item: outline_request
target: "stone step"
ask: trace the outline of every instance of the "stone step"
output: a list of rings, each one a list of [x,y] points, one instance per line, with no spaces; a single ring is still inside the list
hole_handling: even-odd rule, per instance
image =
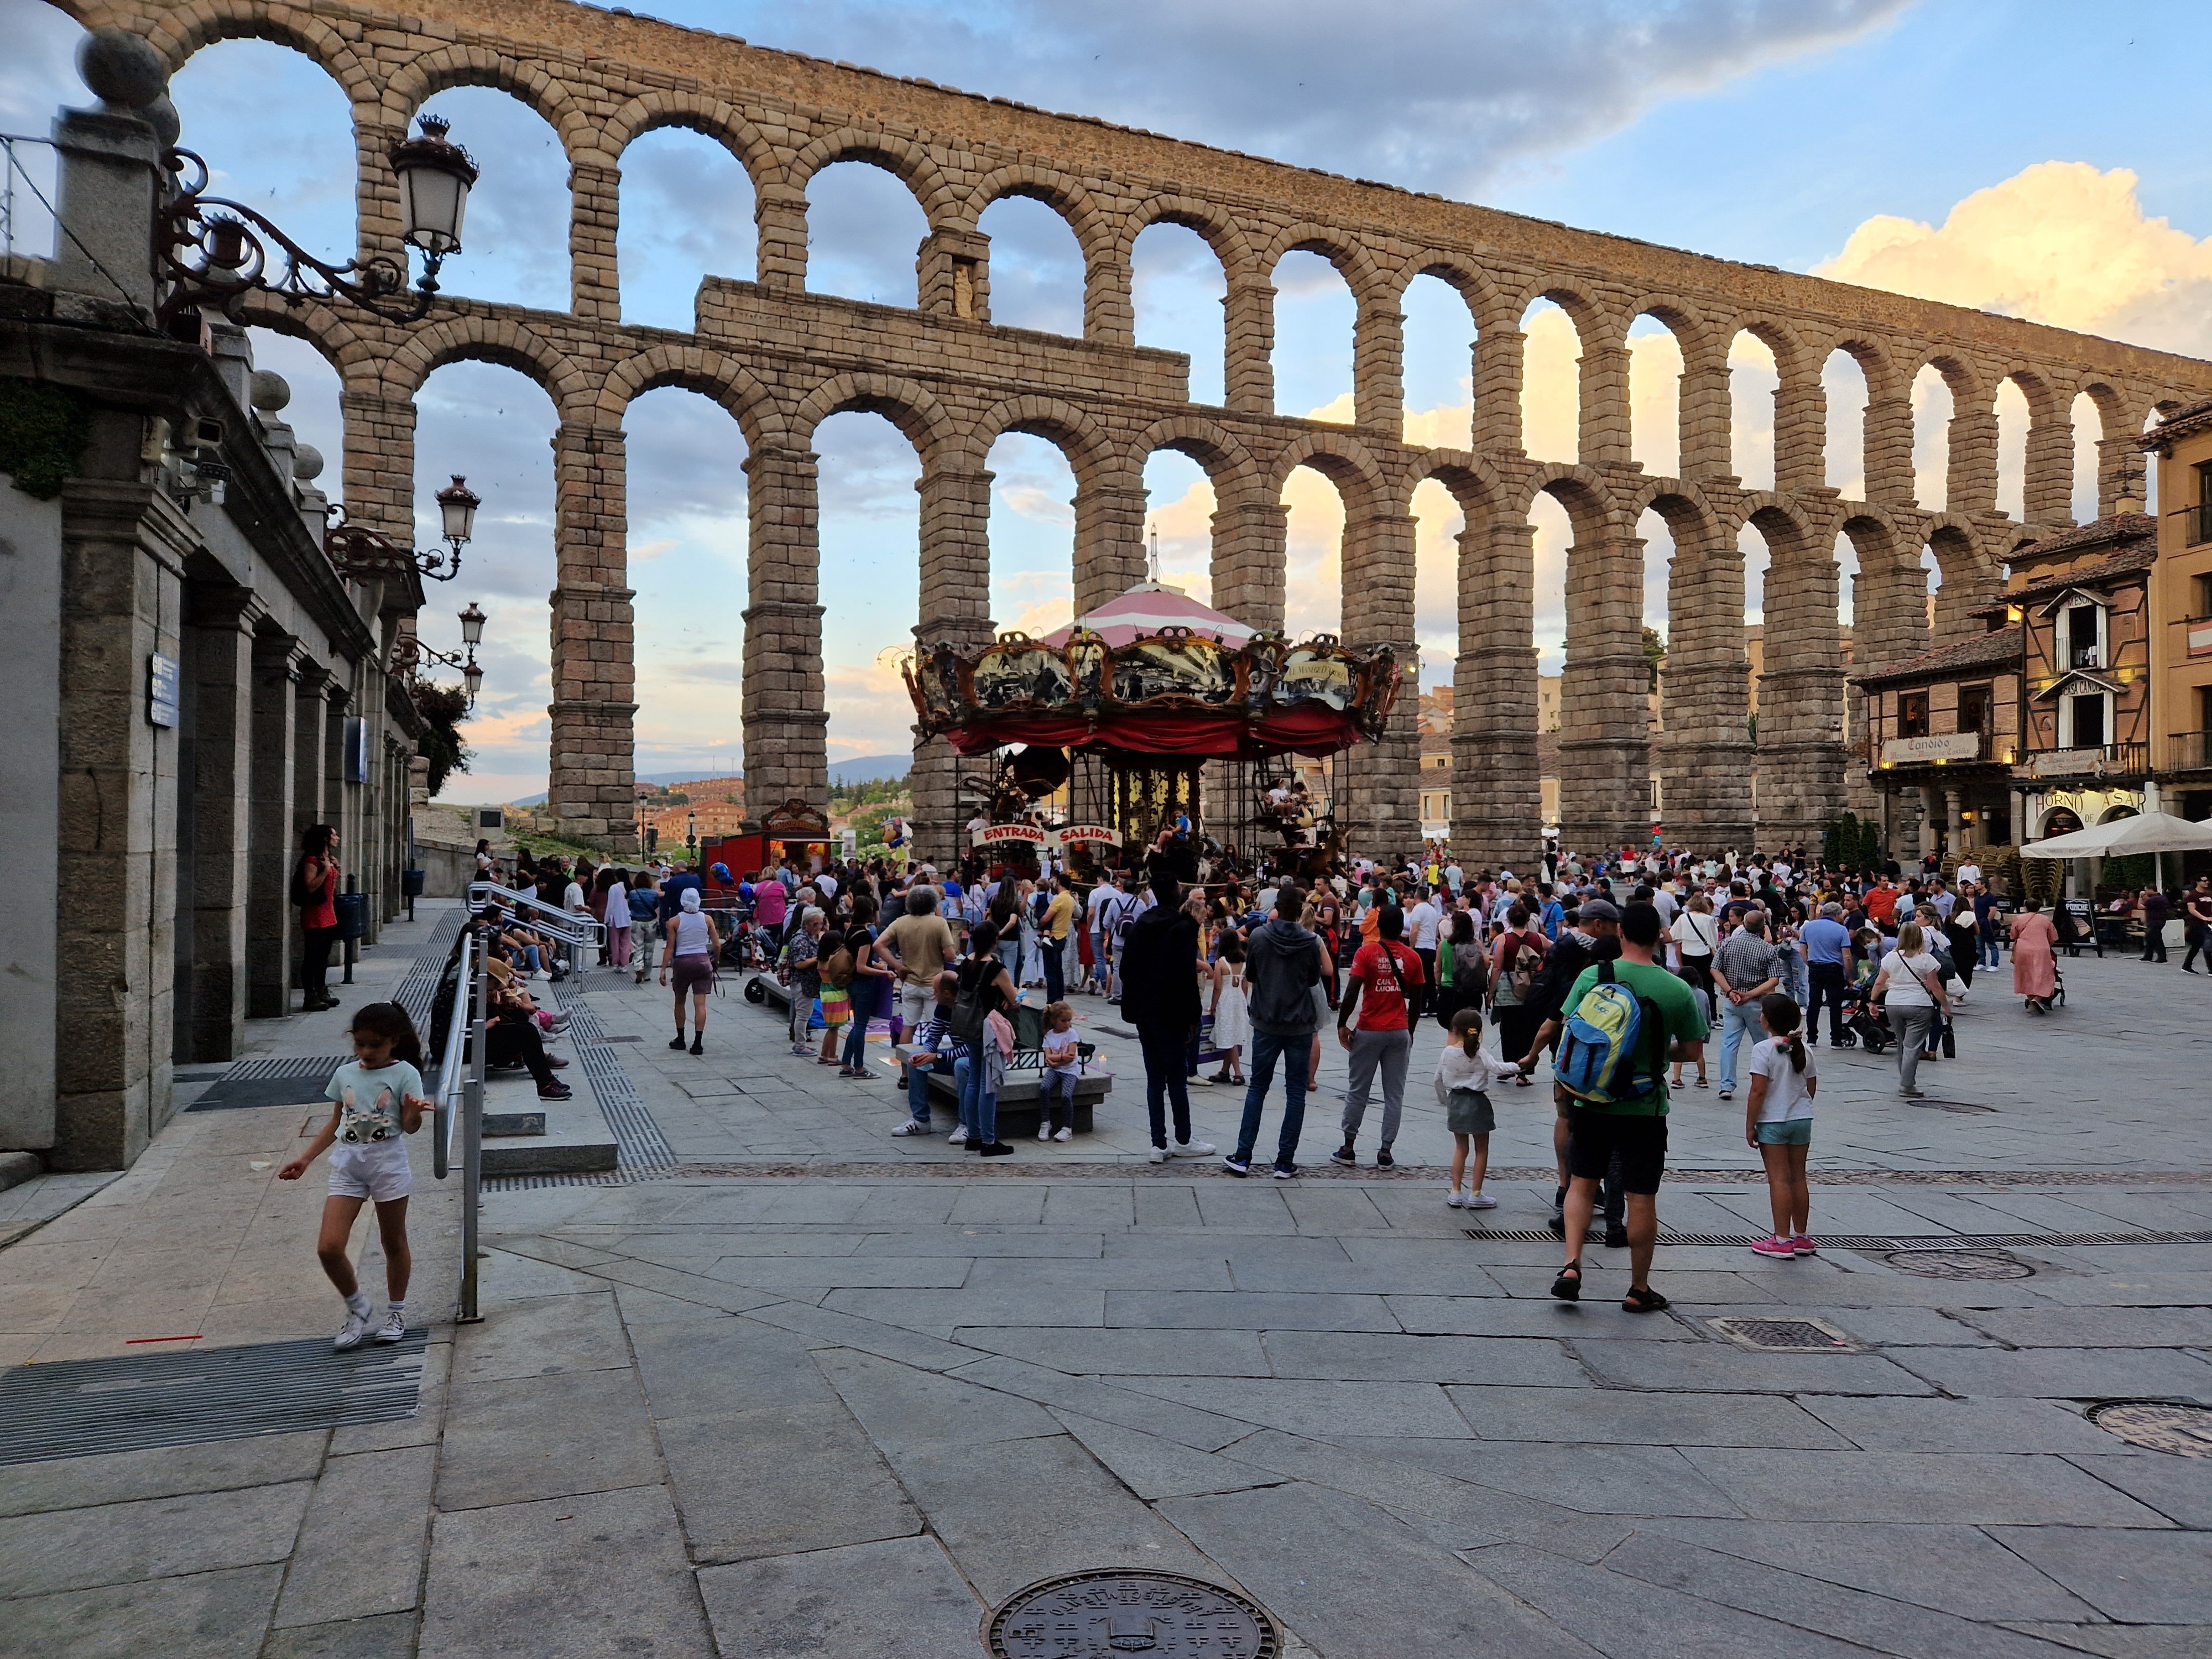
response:
[[[527,1075],[495,1076],[488,1080],[484,1113],[485,1140],[482,1152],[482,1171],[488,1176],[578,1173],[611,1170],[617,1166],[618,1145],[578,1066],[562,1075],[574,1078],[575,1096],[564,1103],[538,1100]],[[540,1129],[508,1133],[495,1141],[492,1137],[495,1121],[540,1117]]]
[[[546,1113],[542,1109],[516,1111],[487,1112],[483,1116],[482,1132],[484,1137],[544,1136],[547,1132]]]

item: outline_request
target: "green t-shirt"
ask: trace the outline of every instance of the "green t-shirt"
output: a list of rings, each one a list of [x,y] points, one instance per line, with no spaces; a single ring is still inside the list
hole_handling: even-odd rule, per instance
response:
[[[1708,1035],[1709,1027],[1699,997],[1685,981],[1656,964],[1623,960],[1613,963],[1615,980],[1660,1011],[1668,1042],[1701,1041]],[[1625,1115],[1663,1115],[1668,1112],[1668,1072],[1663,1064],[1659,1071],[1656,1089],[1649,1096],[1618,1103],[1575,1103],[1586,1109]],[[1570,1015],[1590,989],[1599,982],[1599,964],[1593,964],[1577,975],[1563,1006]]]

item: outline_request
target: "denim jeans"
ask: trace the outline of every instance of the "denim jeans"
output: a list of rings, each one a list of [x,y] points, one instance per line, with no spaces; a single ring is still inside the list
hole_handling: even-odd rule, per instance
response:
[[[1276,1162],[1279,1168],[1293,1165],[1305,1110],[1307,1073],[1312,1054],[1313,1033],[1282,1035],[1255,1027],[1249,1053],[1249,1082],[1235,1154],[1239,1162],[1249,1162],[1257,1141],[1265,1098],[1279,1060],[1284,1062],[1285,1101]]]
[[[1076,1071],[1047,1068],[1040,1073],[1040,1102],[1041,1126],[1056,1131],[1071,1127],[1078,1079]]]
[[[942,1059],[926,1065],[909,1062],[906,1069],[906,1084],[910,1116],[914,1121],[925,1124],[930,1123],[932,1115],[930,1079],[933,1075],[940,1073],[955,1076],[954,1068]]]
[[[1178,1026],[1142,1024],[1137,1028],[1145,1066],[1146,1101],[1152,1145],[1157,1148],[1167,1147],[1167,1107],[1171,1104],[1176,1143],[1186,1144],[1193,1138],[1185,1067],[1186,1030]]]
[[[854,1069],[864,1069],[866,1062],[866,1048],[869,1024],[877,1014],[881,988],[891,982],[884,978],[854,976],[848,991],[851,1006],[851,1017],[843,1051],[843,1066]]]
[[[1065,942],[1054,943],[1048,934],[1043,940],[1042,951],[1045,995],[1048,1004],[1062,1000],[1065,994],[1064,972]]]
[[[1720,1005],[1723,1029],[1717,1088],[1725,1091],[1737,1087],[1736,1068],[1740,1046],[1762,1040],[1758,1001],[1738,1003],[1724,1000]]]
[[[1985,933],[1982,936],[1980,945],[1981,965],[1993,969],[2002,965],[2001,943],[1996,936]]]
[[[988,1067],[983,1060],[963,1056],[954,1061],[954,1073],[958,1090],[960,1122],[967,1129],[969,1146],[988,1145],[996,1141],[997,1096],[987,1088]]]

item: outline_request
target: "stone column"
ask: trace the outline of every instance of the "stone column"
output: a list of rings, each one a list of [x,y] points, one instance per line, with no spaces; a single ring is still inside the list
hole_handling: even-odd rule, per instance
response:
[[[994,476],[988,470],[939,464],[927,469],[919,483],[921,567],[919,616],[914,631],[917,651],[927,653],[940,641],[949,641],[963,654],[981,648],[994,636],[989,606],[989,550],[988,524]],[[925,737],[915,728],[911,773],[915,856],[942,864],[959,854],[958,835],[966,817],[954,797],[958,759],[945,739]]]
[[[1735,539],[1714,533],[1705,543],[1679,540],[1669,572],[1670,635],[1662,681],[1664,737],[1659,757],[1668,841],[1705,851],[1752,847],[1753,750],[1747,727],[1748,665],[1742,629],[1743,558]]]
[[[1100,344],[1125,348],[1135,347],[1132,246],[1120,242],[1091,251],[1086,264],[1085,291],[1085,338]]]
[[[1826,487],[1826,400],[1817,364],[1809,372],[1801,369],[1786,374],[1774,392],[1776,490],[1800,494]]]
[[[1842,742],[1844,683],[1840,632],[1836,620],[1838,571],[1832,552],[1824,545],[1793,546],[1777,535],[1765,586],[1764,661],[1760,689],[1758,756],[1759,841],[1764,846],[1815,842],[1844,806],[1846,757]]]
[[[748,817],[755,822],[793,797],[824,807],[828,797],[825,693],[818,588],[817,457],[808,450],[763,447],[751,449],[744,465],[749,481],[750,535],[744,658],[743,704]]]
[[[779,179],[756,183],[756,221],[757,234],[757,281],[763,288],[775,293],[794,294],[805,289],[807,268],[807,202],[804,188]]]
[[[1279,500],[1250,499],[1219,504],[1212,517],[1211,588],[1213,605],[1260,631],[1280,631],[1285,626],[1288,510]]]
[[[2124,435],[2102,437],[2098,443],[2098,514],[2100,518],[2112,516],[2118,511],[2118,503],[2124,499],[2143,502],[2146,498],[2143,455],[2138,438]]]
[[[331,817],[324,792],[328,767],[325,750],[327,732],[322,690],[330,675],[320,664],[301,657],[294,663],[292,682],[297,705],[294,716],[293,822],[289,838],[293,854],[300,851],[305,832],[313,825],[330,822]],[[350,858],[349,848],[341,857]]]
[[[246,901],[247,1016],[274,1018],[287,1012],[297,935],[297,914],[289,901],[289,868],[300,840],[294,829],[299,702],[294,676],[297,639],[270,627],[252,638],[248,878]]]
[[[1946,511],[1953,514],[1988,514],[1996,512],[1997,475],[1997,419],[1992,409],[1957,409],[1948,426],[1946,495]]]
[[[1649,662],[1642,647],[1642,540],[1635,537],[1601,533],[1585,540],[1579,531],[1567,554],[1566,604],[1568,632],[1561,703],[1559,821],[1562,849],[1595,852],[1609,845],[1646,845],[1650,837]]]
[[[1918,814],[1918,855],[1923,859],[1937,852],[1936,792],[1932,787],[1923,786],[1916,790]]]
[[[1964,826],[1960,791],[1956,788],[1947,788],[1943,793],[1944,811],[1944,826],[1950,849],[1955,856],[1964,845]]]
[[[1481,330],[1473,349],[1474,406],[1473,447],[1476,452],[1492,455],[1520,453],[1522,447],[1521,397],[1523,379],[1525,334],[1516,328],[1493,326]]]
[[[1140,473],[1103,475],[1080,481],[1073,505],[1075,516],[1073,584],[1073,613],[1080,616],[1116,597],[1145,579],[1146,568],[1146,521],[1148,498]]]
[[[939,227],[928,234],[918,246],[916,267],[918,308],[935,316],[989,322],[989,238],[978,231]]]
[[[1731,381],[1724,354],[1718,362],[1686,360],[1678,384],[1678,422],[1680,477],[1707,483],[1733,482]]]
[[[185,806],[191,859],[179,868],[180,913],[191,933],[181,957],[189,982],[180,988],[190,1020],[179,1033],[178,1058],[194,1063],[235,1059],[248,1011],[247,915],[252,847],[254,624],[258,608],[250,589],[194,586],[191,590],[187,651],[194,708],[191,794]]]
[[[1525,521],[1503,520],[1492,525],[1468,526],[1459,537],[1458,599],[1460,653],[1455,661],[1452,780],[1452,844],[1455,859],[1468,870],[1511,865],[1538,857],[1542,848],[1540,782],[1538,757],[1537,653],[1534,642],[1534,527]]]
[[[622,321],[617,250],[620,168],[597,162],[571,163],[569,253],[571,262],[572,312],[578,319],[616,325]]]
[[[2073,521],[2074,433],[2069,404],[2061,395],[2046,390],[2042,398],[2045,408],[2032,410],[2026,457],[2023,501],[2026,522],[2039,528],[2070,525]]]
[[[1579,360],[1579,425],[1578,459],[1583,465],[1630,465],[1632,453],[1629,391],[1630,351],[1619,343],[1587,346]]]
[[[1403,315],[1395,304],[1379,298],[1360,304],[1355,323],[1353,365],[1355,419],[1359,426],[1378,431],[1395,440],[1401,435],[1403,426]]]
[[[69,234],[58,237],[47,286],[131,307],[150,323],[156,292],[146,241],[158,198],[160,145],[149,125],[133,112],[106,110],[64,109],[53,120],[51,130],[58,157],[58,217]]]
[[[324,687],[324,807],[328,821],[339,833],[342,847],[340,892],[347,891],[348,882],[358,891],[373,884],[376,850],[358,823],[357,790],[346,783],[344,733],[351,689],[335,675]],[[343,674],[345,664],[337,665]]]
[[[343,434],[343,491],[348,520],[376,530],[403,548],[412,548],[414,537],[413,512],[416,410],[410,399],[387,397],[372,386],[346,387],[339,397]]]
[[[155,486],[80,477],[66,484],[62,499],[58,862],[71,882],[56,909],[56,1130],[48,1163],[58,1170],[123,1169],[137,1157],[169,1113],[173,1051],[177,819],[177,735],[148,719],[149,659],[179,656],[183,562],[200,544],[190,520]],[[102,416],[94,440],[137,443],[137,417]]]
[[[1389,862],[1420,851],[1418,707],[1419,675],[1414,607],[1416,520],[1409,514],[1371,513],[1346,522],[1343,538],[1343,635],[1346,644],[1360,650],[1387,644],[1395,648],[1401,682],[1395,704],[1382,737],[1354,745],[1346,755],[1352,846],[1356,850]],[[1346,823],[1340,809],[1340,829]]]
[[[631,590],[626,586],[624,434],[618,429],[564,423],[555,439],[556,503],[555,539],[559,585],[552,592],[552,704],[549,809],[568,837],[624,853],[634,850],[635,633]]]
[[[1916,499],[1912,461],[1913,425],[1910,396],[1870,390],[1864,413],[1863,431],[1866,497],[1869,501],[1891,506],[1912,506]]]
[[[1264,277],[1231,274],[1224,297],[1224,399],[1226,409],[1237,413],[1273,415],[1274,386],[1272,362],[1273,335],[1273,302],[1276,291]]]

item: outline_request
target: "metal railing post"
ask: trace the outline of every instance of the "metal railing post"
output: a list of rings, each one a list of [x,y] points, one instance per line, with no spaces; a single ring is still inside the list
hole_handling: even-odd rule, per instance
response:
[[[459,1322],[476,1322],[481,1319],[478,1305],[478,1250],[482,1143],[482,1111],[487,1066],[489,975],[481,958],[476,963],[471,992],[472,1016],[470,1027],[471,1058],[469,1078],[463,1096],[463,1189],[462,1266]]]

